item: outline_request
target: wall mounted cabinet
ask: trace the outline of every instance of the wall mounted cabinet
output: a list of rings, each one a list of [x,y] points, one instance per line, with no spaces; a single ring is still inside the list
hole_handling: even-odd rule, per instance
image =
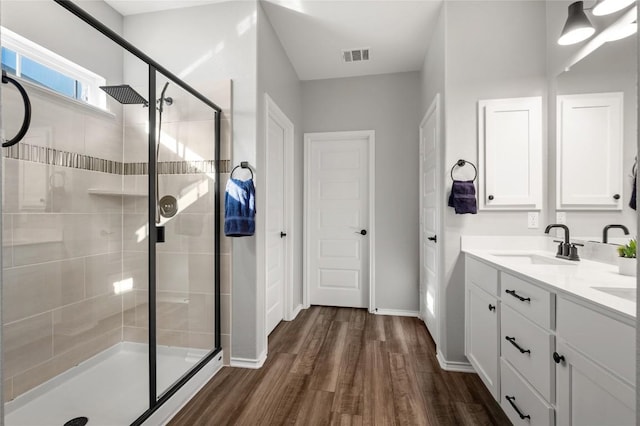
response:
[[[556,189],[558,210],[621,210],[623,199],[622,189],[623,121],[623,92],[557,96],[557,170]]]
[[[525,98],[483,100],[479,101],[478,114],[479,136],[479,164],[480,168],[479,185],[479,209],[484,210],[540,210],[542,206],[542,178],[543,174],[542,151],[542,97]]]

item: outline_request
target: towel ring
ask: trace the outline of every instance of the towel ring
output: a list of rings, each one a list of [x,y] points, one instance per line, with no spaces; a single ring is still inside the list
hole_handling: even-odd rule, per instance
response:
[[[247,161],[243,161],[238,165],[233,168],[230,174],[230,178],[234,177],[233,176],[234,171],[239,168],[246,169],[247,169],[250,171],[251,175],[251,179],[255,178],[254,177],[252,169],[250,167],[248,162]]]
[[[474,170],[475,174],[474,179],[473,177],[472,181],[475,181],[477,177],[478,173],[476,166],[471,162],[461,159],[460,159],[452,166],[450,174],[452,180],[455,180],[453,176],[453,171],[455,170],[456,166],[458,167],[462,167],[468,164],[472,166]]]

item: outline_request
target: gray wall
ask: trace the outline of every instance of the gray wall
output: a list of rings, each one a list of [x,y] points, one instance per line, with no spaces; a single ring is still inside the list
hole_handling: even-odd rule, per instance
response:
[[[457,159],[462,158],[477,162],[477,101],[483,99],[535,96],[543,96],[543,105],[546,101],[546,64],[545,3],[536,1],[505,2],[501,1],[457,1],[444,3],[444,34],[445,62],[445,152],[443,166],[447,196],[451,183],[448,171]],[[527,230],[527,212],[480,212],[476,215],[457,215],[447,206],[444,215],[444,233],[443,244],[444,266],[440,276],[442,282],[441,311],[445,313],[441,319],[440,352],[447,361],[464,362],[464,262],[460,252],[460,235],[540,235],[541,229]],[[440,79],[431,82],[428,75],[422,91],[428,95]],[[548,222],[546,211],[542,210],[540,224]],[[443,47],[433,46],[436,52]],[[542,158],[546,164],[546,151]]]
[[[445,128],[446,114],[446,47],[447,43],[446,36],[446,18],[447,8],[442,6],[436,23],[421,72],[421,118],[426,114],[435,98],[439,93],[440,131],[440,164],[445,164],[444,160],[446,141],[446,132]],[[446,299],[440,291],[436,303],[438,307],[437,314],[438,318],[437,331],[433,337],[438,350],[446,345],[447,334],[445,330],[446,324]],[[441,248],[444,241],[443,237],[444,219],[444,207],[442,207],[438,217]],[[448,173],[447,166],[442,166],[440,179],[443,183]],[[445,207],[447,191],[442,191],[440,205]],[[443,270],[444,260],[441,255],[437,267],[439,271]]]
[[[265,152],[265,103],[264,94],[268,94],[294,125],[294,195],[293,230],[288,230],[288,242],[293,244],[294,262],[293,293],[291,310],[302,304],[302,248],[303,186],[303,164],[302,119],[302,87],[297,75],[261,5],[258,8],[258,84],[257,97],[258,113],[257,117],[258,153],[260,164],[264,166]],[[257,201],[264,206],[264,196]],[[265,211],[264,207],[257,211]]]
[[[418,180],[418,126],[420,119],[420,76],[418,72],[411,72],[373,76],[325,80],[303,81],[302,89],[303,132],[321,132],[363,130],[375,130],[375,181],[376,295],[376,308],[412,311],[419,311],[418,294]]]

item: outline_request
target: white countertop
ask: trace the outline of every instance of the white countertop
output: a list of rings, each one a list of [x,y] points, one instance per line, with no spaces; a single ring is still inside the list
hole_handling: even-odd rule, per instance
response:
[[[636,316],[636,301],[607,293],[592,287],[619,289],[636,289],[636,277],[625,276],[618,274],[618,267],[614,265],[582,259],[578,262],[570,261],[561,261],[564,265],[528,264],[519,264],[515,259],[499,255],[524,255],[535,254],[556,261],[555,252],[546,250],[545,244],[533,244],[532,250],[520,250],[509,247],[505,249],[498,249],[494,243],[489,247],[482,247],[478,244],[465,244],[463,239],[462,248],[463,252],[485,262],[489,263],[506,272],[527,280],[558,293],[563,293],[590,302],[608,310],[634,320]]]

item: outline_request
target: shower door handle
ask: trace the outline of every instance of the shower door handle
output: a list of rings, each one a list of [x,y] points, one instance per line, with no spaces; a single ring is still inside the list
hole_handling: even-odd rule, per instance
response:
[[[2,147],[9,147],[14,145],[21,141],[26,134],[30,125],[31,117],[31,105],[30,100],[25,90],[22,85],[12,78],[7,76],[6,71],[2,70],[2,78],[1,80],[3,84],[11,83],[17,88],[21,95],[23,100],[25,113],[22,125],[19,131],[16,136],[11,139],[7,141],[3,141]]]

